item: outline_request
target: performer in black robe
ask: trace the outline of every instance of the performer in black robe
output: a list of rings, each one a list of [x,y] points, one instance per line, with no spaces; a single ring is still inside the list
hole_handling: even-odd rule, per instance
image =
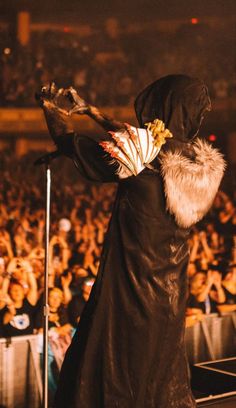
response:
[[[112,132],[100,144],[86,137],[71,133],[64,137],[53,137],[60,151],[72,157],[81,174],[90,180],[101,182],[113,181],[118,182],[118,190],[101,258],[100,269],[89,300],[82,315],[75,335],[65,357],[55,401],[55,408],[192,408],[196,405],[189,385],[184,339],[186,296],[187,289],[186,270],[189,255],[187,243],[190,227],[204,216],[213,201],[223,174],[224,162],[220,153],[205,142],[198,139],[194,141],[205,111],[211,107],[207,89],[200,80],[180,75],[171,75],[154,82],[139,95],[135,103],[140,129],[110,121],[92,107],[78,108],[79,113],[87,113]],[[50,103],[42,95],[41,100],[51,132],[54,125],[54,113],[50,113]],[[73,89],[71,93],[75,108],[81,102]],[[159,153],[162,141],[166,142]],[[143,129],[148,121],[148,130]],[[66,133],[65,129],[56,133]]]

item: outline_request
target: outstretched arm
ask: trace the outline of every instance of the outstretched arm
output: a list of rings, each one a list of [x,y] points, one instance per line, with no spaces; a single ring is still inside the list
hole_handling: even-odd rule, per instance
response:
[[[58,90],[54,83],[52,83],[43,87],[39,92],[34,95],[39,105],[43,110],[49,132],[56,145],[61,137],[68,134],[73,133],[73,127],[71,121],[69,117],[68,111],[71,107],[71,103],[68,107],[68,98],[64,94],[64,89],[60,89]]]
[[[78,134],[74,130],[73,124],[71,120],[70,113],[75,104],[70,102],[64,89],[57,89],[55,85],[52,84],[42,88],[40,92],[36,94],[36,98],[40,106],[43,110],[49,132],[53,140],[57,147],[57,151],[61,154],[70,157],[74,162],[81,175],[87,179],[100,182],[114,182],[118,181],[118,177],[116,175],[116,167],[110,165],[104,157],[104,152],[98,141],[94,137],[94,140],[90,137]]]
[[[116,178],[126,178],[132,176],[136,176],[146,167],[153,168],[150,163],[155,159],[166,139],[173,136],[161,120],[157,119],[152,123],[147,123],[147,129],[140,129],[110,118],[94,107],[84,101],[73,88],[57,90],[54,84],[49,86],[42,88],[41,92],[37,96],[41,107],[43,108],[50,134],[57,145],[59,151],[73,158],[77,166],[82,174],[89,174],[89,179],[96,180],[93,175],[99,173],[103,181],[114,181],[114,177],[106,177],[109,173]],[[74,113],[88,115],[103,127],[108,134],[96,141],[94,146],[92,141],[74,133],[68,118]]]
[[[65,90],[64,92],[74,107],[67,113],[70,115],[74,113],[81,114],[86,114],[93,119],[107,131],[111,131],[115,132],[118,131],[125,130],[125,124],[110,117],[103,113],[96,107],[89,104],[85,102],[85,100],[80,97],[77,92],[74,88],[70,87],[70,88]]]

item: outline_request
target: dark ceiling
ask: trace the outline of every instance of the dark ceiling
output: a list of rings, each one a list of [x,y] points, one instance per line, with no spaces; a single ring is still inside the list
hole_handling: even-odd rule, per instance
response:
[[[85,20],[90,22],[100,21],[109,16],[116,16],[125,20],[155,19],[168,19],[197,17],[220,16],[225,19],[228,16],[236,15],[236,0],[39,0],[0,0],[0,20],[8,20],[13,13],[18,9],[28,8],[32,13],[33,20],[42,20],[46,21],[50,20],[67,21]]]

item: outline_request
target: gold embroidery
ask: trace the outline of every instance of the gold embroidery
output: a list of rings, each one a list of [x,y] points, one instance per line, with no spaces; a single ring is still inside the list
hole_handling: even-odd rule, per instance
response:
[[[147,126],[147,130],[151,132],[154,140],[153,145],[160,149],[161,149],[162,145],[166,143],[166,139],[168,138],[172,138],[173,136],[173,134],[167,129],[165,129],[165,125],[162,120],[156,119],[152,122],[145,123],[145,126]]]

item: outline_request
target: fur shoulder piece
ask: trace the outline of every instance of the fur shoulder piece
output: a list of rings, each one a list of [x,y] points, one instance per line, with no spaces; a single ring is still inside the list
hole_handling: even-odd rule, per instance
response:
[[[203,140],[197,139],[193,145],[196,157],[193,162],[178,151],[162,153],[160,158],[161,164],[161,171],[164,181],[164,186],[167,203],[167,208],[170,213],[174,215],[177,223],[181,227],[188,228],[200,221],[210,208],[212,204],[220,184],[226,165],[222,155],[219,151]]]

